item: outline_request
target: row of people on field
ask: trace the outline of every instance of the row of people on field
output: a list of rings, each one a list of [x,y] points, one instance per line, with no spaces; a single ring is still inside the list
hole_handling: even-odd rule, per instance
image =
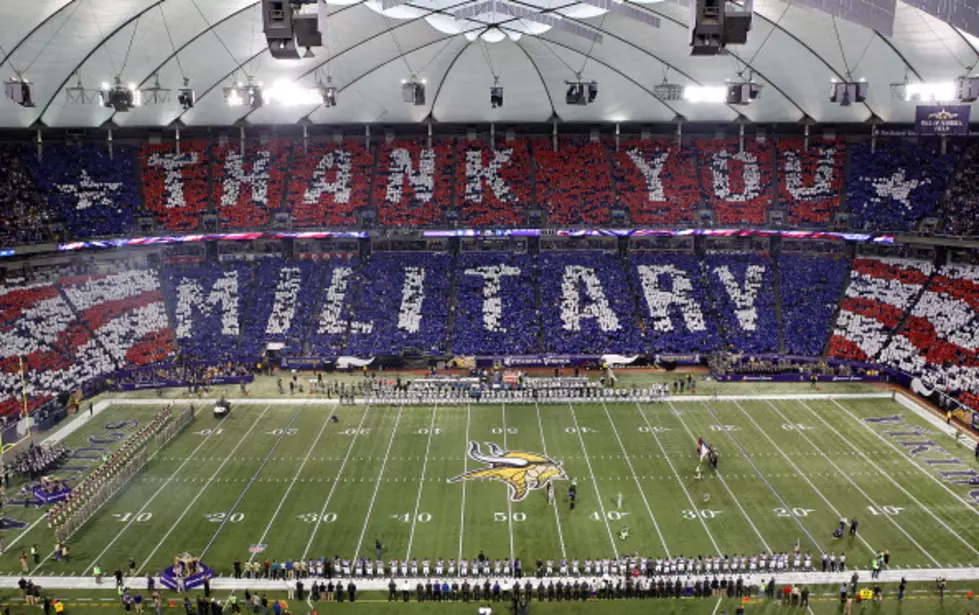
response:
[[[815,571],[813,555],[808,552],[782,553],[771,554],[695,557],[653,558],[624,556],[619,558],[539,560],[530,568],[518,559],[489,559],[484,556],[471,560],[418,559],[404,560],[372,560],[365,557],[353,560],[336,557],[304,561],[272,561],[234,562],[234,578],[266,578],[283,580],[314,577],[422,577],[542,577],[643,576],[649,577],[694,574],[714,574],[786,571]],[[822,571],[846,570],[846,555],[832,553],[822,557]]]

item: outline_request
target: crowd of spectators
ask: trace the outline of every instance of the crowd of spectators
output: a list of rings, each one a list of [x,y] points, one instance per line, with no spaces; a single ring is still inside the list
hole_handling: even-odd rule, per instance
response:
[[[950,143],[946,154],[942,154],[937,143],[920,144],[908,141],[878,141],[874,147],[869,141],[851,144],[847,184],[847,206],[852,214],[851,223],[855,228],[870,230],[913,231],[923,218],[936,215],[936,208],[954,168],[958,148]]]
[[[33,181],[29,170],[15,149],[0,149],[0,246],[44,243],[50,240],[49,223],[56,219],[51,214],[36,186]]]
[[[566,354],[601,354],[610,349],[626,354],[638,352],[642,347],[640,321],[635,312],[635,303],[626,270],[616,254],[588,251],[555,251],[542,253],[538,258],[538,275],[542,300],[540,308],[540,319],[544,332],[544,350],[549,353]]]
[[[632,282],[640,301],[644,324],[645,352],[690,353],[703,353],[719,348],[720,336],[716,322],[711,318],[708,308],[707,289],[697,257],[691,253],[660,253],[656,254],[634,254],[629,257]]]
[[[829,329],[845,283],[848,264],[845,259],[818,255],[783,254],[778,260],[782,317],[784,333],[784,351],[791,355],[814,356],[820,355],[826,342],[826,333]]]
[[[622,141],[618,150],[611,153],[612,169],[616,203],[627,209],[630,222],[637,225],[689,225],[696,221],[696,210],[701,201],[701,192],[696,167],[696,154],[688,148],[678,148],[668,139],[631,139]]]
[[[313,316],[309,324],[308,343],[309,350],[312,355],[336,356],[343,354],[346,337],[351,331],[367,331],[373,324],[359,321],[351,313],[351,304],[354,297],[354,288],[358,285],[360,278],[360,267],[357,261],[330,260],[326,264],[326,277],[321,290],[322,295],[317,302],[318,310]]]
[[[291,143],[283,140],[273,140],[266,143],[246,145],[243,152],[238,145],[213,146],[210,153],[211,169],[212,201],[222,228],[231,229],[252,229],[267,226],[272,213],[282,207],[290,165]]]
[[[831,223],[833,215],[839,211],[846,157],[846,141],[842,139],[809,139],[808,149],[802,139],[793,138],[776,139],[777,157],[778,200],[787,210],[787,220],[790,224],[805,227],[824,227]]]
[[[716,222],[722,225],[764,226],[767,221],[767,212],[774,194],[774,151],[771,144],[755,141],[745,141],[743,151],[737,139],[697,139],[684,146],[696,152],[703,198],[713,209]]]
[[[288,176],[284,206],[291,211],[292,223],[297,228],[320,227],[354,227],[357,222],[356,212],[369,203],[370,176],[374,161],[373,152],[367,150],[361,142],[350,140],[341,144],[316,142],[308,144],[307,148],[294,147]]]
[[[947,265],[936,272],[909,313],[904,325],[881,352],[880,361],[920,378],[931,387],[937,387],[949,393],[979,394],[979,305],[979,267],[971,265]]]
[[[933,265],[928,261],[894,258],[881,259],[859,258],[853,261],[849,283],[846,288],[828,348],[828,354],[833,357],[866,362],[875,360],[891,335],[901,322],[933,271]]]
[[[966,147],[958,164],[958,168],[950,180],[947,192],[940,202],[940,211],[941,231],[946,234],[961,236],[976,236],[979,232],[979,195],[974,187],[979,184],[979,144],[973,143]]]
[[[198,229],[201,221],[201,215],[208,210],[210,199],[208,177],[209,173],[208,144],[203,141],[185,141],[180,144],[179,153],[173,144],[144,144],[139,151],[139,156],[145,208],[152,213],[159,225],[169,231],[189,231]]]
[[[497,142],[495,148],[480,140],[463,140],[458,143],[455,153],[455,199],[460,224],[464,226],[514,226],[526,223],[526,209],[532,202],[532,190],[529,143],[527,139],[519,138],[512,141]]]
[[[142,211],[142,197],[137,178],[136,150],[127,146],[116,146],[110,153],[105,146],[85,145],[51,145],[44,148],[42,158],[29,154],[22,158],[29,168],[37,189],[46,198],[48,215],[62,223],[70,238],[88,238],[131,234],[135,229],[136,216]]]
[[[185,232],[210,228],[204,215],[215,215],[218,229],[239,230],[290,224],[296,228],[349,228],[375,222],[383,227],[438,226],[519,226],[534,222],[529,213],[538,207],[553,226],[599,226],[618,223],[612,212],[621,209],[633,225],[680,226],[702,223],[699,209],[707,210],[717,225],[767,226],[770,210],[784,210],[788,225],[822,229],[835,223],[835,214],[844,207],[857,230],[914,231],[929,217],[939,218],[941,233],[975,235],[977,202],[971,193],[979,147],[948,144],[944,155],[936,143],[889,140],[850,143],[845,139],[800,139],[746,140],[743,151],[737,139],[692,139],[680,146],[665,138],[593,141],[583,137],[560,138],[556,151],[551,139],[518,138],[495,142],[450,138],[436,139],[431,146],[419,139],[398,139],[366,145],[360,140],[302,143],[278,139],[245,142],[192,140],[174,143],[122,146],[53,144],[45,146],[39,159],[34,148],[3,148],[0,157],[0,242],[14,244],[143,233],[143,216],[152,216],[160,229]],[[274,216],[279,213],[290,214],[289,222]]]
[[[706,277],[709,281],[712,300],[726,347],[729,351],[753,353],[774,352],[779,349],[779,329],[775,309],[774,274],[771,258],[753,253],[725,253],[708,254],[702,262]]]
[[[444,221],[446,210],[450,207],[453,180],[452,169],[453,148],[451,141],[435,141],[430,148],[425,142],[409,140],[397,140],[382,143],[378,149],[378,162],[374,180],[373,201],[380,223],[384,226],[391,227],[436,225]]]
[[[236,358],[241,338],[241,322],[249,302],[252,289],[251,278],[252,269],[248,265],[237,263],[229,264],[204,263],[192,265],[180,265],[163,269],[165,295],[170,306],[172,325],[176,339],[185,357],[203,361],[230,361]]]
[[[376,253],[360,268],[354,293],[352,311],[362,326],[349,328],[345,350],[348,354],[359,356],[372,356],[377,354],[438,355],[446,351],[445,345],[449,298],[449,256],[444,254],[414,252],[410,253]]]
[[[533,142],[533,155],[537,202],[547,214],[547,222],[552,225],[607,225],[610,221],[612,197],[611,167],[605,145],[600,142],[582,139],[566,139],[559,142],[559,148],[555,150],[550,140],[540,139]]]
[[[466,355],[529,354],[539,351],[539,334],[538,310],[535,301],[534,263],[532,257],[522,253],[504,252],[465,252],[459,255],[456,265],[456,298],[452,347],[454,353]]]
[[[284,357],[301,355],[303,338],[321,288],[324,284],[324,265],[315,261],[286,262],[279,259],[267,259],[252,266],[251,304],[242,316],[242,339],[239,348],[242,357],[260,358],[269,342],[285,344],[280,353]]]

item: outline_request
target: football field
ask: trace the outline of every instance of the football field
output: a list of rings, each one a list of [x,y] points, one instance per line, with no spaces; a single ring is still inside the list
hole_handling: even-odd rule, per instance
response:
[[[796,543],[818,563],[821,552],[845,553],[851,566],[867,567],[874,552],[890,551],[891,567],[930,568],[979,566],[979,510],[969,495],[968,472],[975,469],[974,455],[929,421],[887,397],[858,398],[687,399],[665,403],[592,403],[520,405],[337,406],[313,400],[254,400],[237,404],[228,418],[216,419],[205,410],[71,540],[71,562],[41,561],[30,573],[64,576],[89,574],[96,563],[109,572],[135,558],[139,572],[160,572],[181,551],[197,555],[220,574],[230,575],[233,561],[374,557],[375,539],[384,543],[383,560],[473,559],[482,551],[489,559],[520,558],[529,571],[537,559],[595,559],[635,553],[652,557],[791,552]],[[68,440],[69,447],[91,446],[102,430],[133,429],[164,403],[115,400]],[[41,522],[29,527],[3,558],[0,572],[15,574],[19,550],[36,542],[46,554],[54,544],[52,531]],[[720,450],[719,469],[696,477],[698,436]],[[860,520],[857,536],[838,539],[831,536],[841,516]],[[565,495],[572,480],[577,481],[578,503],[571,511]],[[40,514],[32,509],[7,513],[28,523]],[[543,486],[552,480],[555,498],[549,505]]]

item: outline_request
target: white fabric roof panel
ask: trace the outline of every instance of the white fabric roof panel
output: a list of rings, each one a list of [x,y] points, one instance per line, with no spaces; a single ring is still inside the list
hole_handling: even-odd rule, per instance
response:
[[[674,2],[629,5],[661,20],[659,29],[618,13],[568,20],[602,34],[603,42],[595,43],[556,28],[539,35],[488,43],[442,33],[423,19],[390,18],[360,4],[333,5],[324,48],[313,49],[316,57],[290,61],[273,60],[265,47],[260,3],[255,0],[37,0],[29,3],[6,3],[0,10],[0,75],[6,80],[18,70],[33,82],[37,107],[27,110],[4,98],[0,102],[0,127],[26,128],[38,122],[55,127],[98,127],[110,120],[120,126],[166,127],[178,120],[187,125],[230,126],[242,120],[254,124],[291,123],[307,118],[314,123],[418,122],[430,117],[439,122],[540,122],[556,116],[565,121],[590,122],[624,121],[647,122],[671,121],[678,113],[691,121],[733,121],[739,114],[758,122],[793,122],[808,116],[818,122],[863,122],[875,115],[886,122],[912,121],[915,105],[891,98],[890,82],[951,80],[976,67],[978,39],[900,0],[897,4],[892,36],[784,0],[755,0],[755,19],[746,46],[732,46],[727,56],[692,57],[688,45],[688,9]],[[247,77],[268,86],[280,80],[310,87],[329,75],[338,90],[338,107],[268,105],[255,111],[225,105],[222,88]],[[150,86],[157,74],[162,86],[173,90],[170,104],[144,106],[127,113],[114,113],[96,103],[81,105],[68,102],[63,89],[79,79],[91,91],[119,74],[123,82]],[[720,85],[741,73],[764,85],[762,96],[746,108],[659,100],[652,93],[665,74],[674,84]],[[828,101],[829,79],[844,79],[848,73],[871,82],[867,104],[842,107]],[[565,81],[577,78],[599,81],[599,97],[587,107],[565,104]],[[427,105],[415,106],[402,102],[400,81],[413,73],[427,81]],[[175,99],[184,74],[198,93],[195,108],[183,113]],[[487,96],[495,72],[505,89],[505,106],[491,110]]]

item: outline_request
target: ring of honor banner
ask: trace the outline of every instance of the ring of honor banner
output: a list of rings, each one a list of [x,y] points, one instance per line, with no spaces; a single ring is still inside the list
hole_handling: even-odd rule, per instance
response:
[[[969,134],[970,113],[971,105],[920,105],[916,106],[915,126],[917,135],[934,136],[963,136]]]

